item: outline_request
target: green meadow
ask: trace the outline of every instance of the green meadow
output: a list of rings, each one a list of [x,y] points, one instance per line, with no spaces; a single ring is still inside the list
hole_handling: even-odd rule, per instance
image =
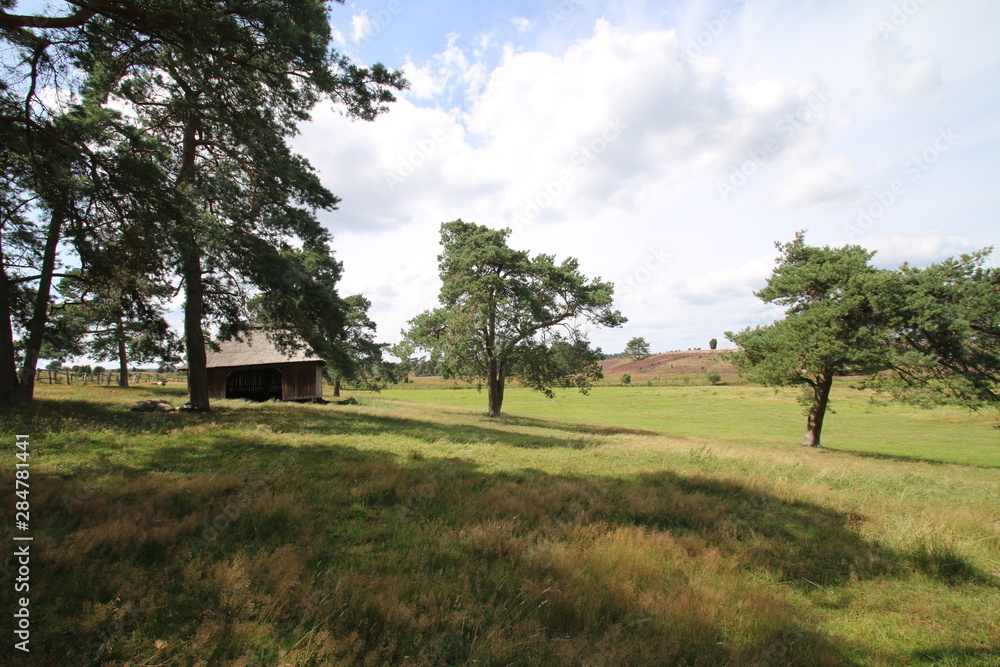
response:
[[[485,418],[485,396],[471,388],[355,393],[360,405],[311,405],[217,401],[211,414],[129,412],[132,401],[157,395],[183,403],[183,387],[136,388],[42,386],[33,408],[0,413],[3,433],[31,435],[32,653],[38,664],[83,665],[474,665],[996,665],[1000,657],[1000,433],[991,419],[955,410],[872,406],[866,396],[839,389],[821,451],[796,446],[804,420],[794,394],[749,387],[596,388],[587,396],[562,391],[553,401],[526,390],[508,389],[505,418]],[[12,445],[2,463],[5,488],[14,489],[14,458]],[[3,632],[12,637],[11,617],[5,614]]]
[[[693,436],[721,441],[765,442],[783,444],[800,442],[805,426],[804,410],[798,402],[799,390],[739,385],[733,386],[653,387],[593,387],[586,395],[574,390],[562,390],[552,400],[528,389],[512,387],[505,392],[504,408],[509,414],[528,415],[575,423],[623,427],[681,436]],[[843,383],[835,388],[822,435],[827,448],[863,453],[1000,467],[1000,422],[995,414],[977,414],[961,408],[926,409],[880,401]],[[463,383],[453,382],[449,389],[393,390],[382,392],[384,398],[485,411],[486,395]]]

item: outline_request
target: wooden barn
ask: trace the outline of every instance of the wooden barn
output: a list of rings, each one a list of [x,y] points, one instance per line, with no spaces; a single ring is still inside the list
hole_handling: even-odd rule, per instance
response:
[[[325,361],[310,354],[308,349],[302,349],[290,355],[277,349],[263,331],[255,330],[244,334],[242,342],[234,340],[218,343],[220,350],[207,350],[209,392],[210,398],[237,398],[256,401],[272,400],[301,401],[321,399],[323,393],[322,370]]]

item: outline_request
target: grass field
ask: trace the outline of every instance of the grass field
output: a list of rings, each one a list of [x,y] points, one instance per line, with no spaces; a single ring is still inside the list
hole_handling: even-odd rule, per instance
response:
[[[183,402],[182,388],[118,389],[42,386],[37,404],[26,412],[0,412],[3,433],[31,435],[32,651],[37,664],[192,665],[420,664],[993,665],[1000,661],[1000,477],[991,422],[958,412],[876,408],[845,392],[828,424],[829,450],[797,447],[802,418],[794,397],[749,387],[598,389],[588,397],[566,392],[552,402],[532,393],[510,390],[505,419],[484,418],[485,396],[472,390],[357,394],[361,406],[217,402],[213,414],[140,414],[126,410],[131,401],[159,394]],[[5,488],[13,490],[13,446],[2,463]],[[12,637],[11,614],[4,613],[3,632]]]
[[[805,428],[805,418],[796,389],[773,389],[747,385],[742,386],[660,387],[595,387],[586,395],[570,390],[559,391],[553,400],[525,388],[509,388],[505,393],[504,409],[511,414],[526,415],[576,423],[622,427],[680,436],[708,437],[718,442],[733,440],[750,443],[763,441],[776,444],[799,443]],[[863,453],[1000,467],[1000,432],[995,414],[977,415],[961,408],[920,409],[909,406],[872,404],[870,396],[842,384],[834,390],[831,406],[834,412],[827,415],[823,433],[825,447]],[[383,397],[397,400],[486,411],[486,394],[461,383],[458,389],[390,390],[382,392]]]

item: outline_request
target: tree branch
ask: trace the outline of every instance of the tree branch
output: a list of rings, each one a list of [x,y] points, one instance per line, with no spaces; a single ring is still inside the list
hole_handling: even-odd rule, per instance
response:
[[[11,284],[18,284],[40,280],[45,276],[39,275],[34,276],[22,277],[15,279],[10,279],[7,281]],[[81,277],[77,274],[51,273],[51,277],[68,278],[73,278],[78,279]]]
[[[95,2],[92,6],[82,7],[72,15],[61,17],[54,17],[23,15],[14,15],[0,12],[0,27],[11,28],[31,28],[58,29],[80,27],[98,13],[98,10],[109,4],[105,2]]]

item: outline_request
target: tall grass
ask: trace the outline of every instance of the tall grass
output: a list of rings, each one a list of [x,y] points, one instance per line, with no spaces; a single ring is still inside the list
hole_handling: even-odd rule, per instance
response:
[[[33,651],[40,664],[207,664],[231,665],[422,664],[987,665],[1000,658],[1000,469],[868,457],[844,451],[812,451],[770,440],[668,436],[625,427],[516,416],[488,421],[476,411],[365,400],[358,406],[255,404],[221,400],[212,415],[130,413],[125,406],[149,390],[108,391],[53,387],[31,411],[1,414],[4,433],[32,433],[32,503],[36,559],[32,572]],[[2,461],[6,488],[12,488],[13,459]]]

